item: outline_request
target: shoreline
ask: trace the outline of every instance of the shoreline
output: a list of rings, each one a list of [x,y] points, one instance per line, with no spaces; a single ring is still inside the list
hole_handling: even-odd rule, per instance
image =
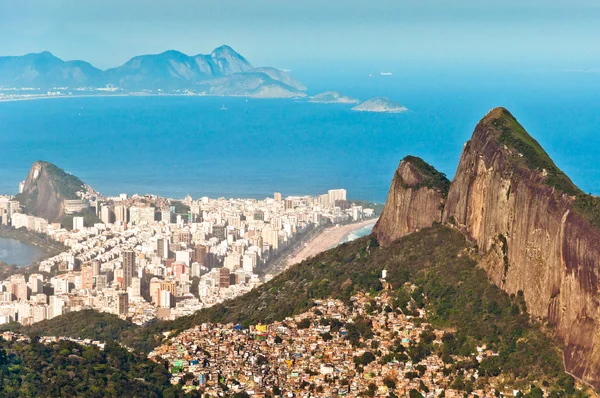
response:
[[[350,234],[355,231],[376,223],[378,218],[373,218],[371,219],[360,222],[331,227],[325,230],[309,241],[298,251],[290,255],[286,262],[288,267],[289,266],[299,263],[320,253],[328,250],[342,243],[343,240]]]
[[[23,101],[27,101],[53,99],[84,98],[92,98],[96,97],[100,98],[113,97],[184,97],[219,98],[233,98],[250,99],[285,100],[304,99],[307,97],[255,97],[244,95],[221,95],[199,94],[171,94],[163,93],[161,94],[155,93],[133,92],[131,93],[107,94],[83,94],[61,95],[33,95],[29,97],[9,98],[0,97],[0,103],[5,103]]]

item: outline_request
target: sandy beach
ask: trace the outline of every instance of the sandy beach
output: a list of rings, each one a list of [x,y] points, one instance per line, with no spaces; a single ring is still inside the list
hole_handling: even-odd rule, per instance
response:
[[[370,219],[365,221],[336,227],[332,227],[324,231],[309,242],[296,253],[289,257],[287,264],[292,265],[314,256],[335,246],[347,235],[356,230],[376,223],[377,219]]]

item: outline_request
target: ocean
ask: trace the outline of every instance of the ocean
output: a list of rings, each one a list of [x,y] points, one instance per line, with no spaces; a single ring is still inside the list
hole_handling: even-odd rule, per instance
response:
[[[351,232],[342,239],[339,243],[340,244],[350,242],[360,238],[369,235],[372,231],[374,226],[374,222],[373,224],[362,227]]]
[[[469,139],[478,120],[498,104],[507,107],[545,148],[558,165],[586,192],[599,193],[600,165],[596,157],[600,150],[600,92],[596,74],[558,74],[534,75],[518,74],[491,81],[484,75],[447,79],[442,77],[405,79],[396,75],[338,79],[334,81],[314,80],[312,92],[334,89],[364,99],[383,94],[406,105],[411,111],[400,114],[380,114],[353,112],[350,105],[309,103],[302,100],[273,100],[197,97],[104,97],[51,99],[0,103],[0,194],[16,194],[19,181],[24,180],[32,162],[39,160],[50,161],[73,174],[106,195],[145,193],[181,198],[188,194],[194,197],[267,197],[277,190],[285,195],[318,194],[334,188],[346,188],[349,198],[383,202],[400,159],[409,154],[420,156],[450,177],[454,174],[464,143]]]

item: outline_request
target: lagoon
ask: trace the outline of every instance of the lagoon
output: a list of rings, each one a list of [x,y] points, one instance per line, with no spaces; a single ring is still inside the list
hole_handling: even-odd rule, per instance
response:
[[[26,244],[14,239],[6,238],[0,238],[0,261],[9,264],[15,264],[20,267],[29,265],[36,261],[40,260],[42,258],[43,254],[37,247]]]

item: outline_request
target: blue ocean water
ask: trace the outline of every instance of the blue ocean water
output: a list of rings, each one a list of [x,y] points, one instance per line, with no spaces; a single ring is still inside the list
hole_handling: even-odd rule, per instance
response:
[[[374,222],[373,224],[362,227],[351,232],[340,241],[339,244],[350,242],[362,237],[369,235],[372,231],[374,226]]]
[[[411,111],[401,114],[353,113],[347,105],[310,104],[304,101],[195,97],[106,97],[54,99],[0,103],[0,193],[16,193],[18,182],[24,179],[32,162],[36,160],[47,160],[78,176],[106,195],[122,193],[152,193],[166,196],[265,197],[278,190],[285,195],[321,193],[333,188],[346,188],[350,198],[384,202],[393,173],[402,157],[409,154],[419,155],[452,178],[464,144],[469,138],[477,121],[498,104],[507,107],[545,148],[557,163],[584,190],[598,194],[600,177],[599,153],[600,97],[596,75],[562,76],[559,80],[553,75],[508,77],[488,81],[486,76],[454,78],[408,79],[391,76],[312,82],[313,91],[336,89],[363,99],[379,95],[386,95],[405,104]],[[223,104],[228,110],[218,110]]]

